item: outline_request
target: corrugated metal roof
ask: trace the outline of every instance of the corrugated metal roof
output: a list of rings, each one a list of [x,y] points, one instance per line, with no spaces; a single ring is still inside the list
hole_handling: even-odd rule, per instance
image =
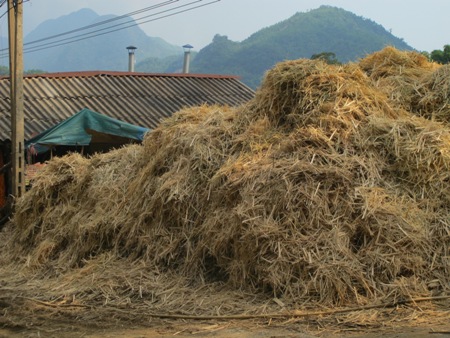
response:
[[[235,106],[245,103],[254,96],[254,91],[239,81],[238,77],[231,76],[196,74],[160,74],[90,71],[84,72],[56,73],[27,76],[24,79],[25,139],[29,138],[68,118],[84,108],[92,110],[126,122],[149,128],[155,128],[162,119],[168,117],[185,106],[193,106],[205,103]],[[0,80],[0,139],[9,139],[11,134],[10,119],[10,99],[9,78],[3,76]]]

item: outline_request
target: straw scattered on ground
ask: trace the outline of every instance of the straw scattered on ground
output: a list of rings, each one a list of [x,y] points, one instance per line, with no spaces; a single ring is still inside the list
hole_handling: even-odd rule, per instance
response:
[[[9,291],[46,300],[75,299],[82,304],[145,304],[147,310],[191,314],[263,313],[275,310],[317,307],[354,306],[394,302],[404,299],[448,295],[450,286],[450,150],[448,68],[429,63],[422,55],[398,51],[389,47],[354,64],[335,66],[316,60],[297,60],[280,63],[268,72],[254,99],[242,107],[203,106],[183,109],[147,135],[143,145],[134,145],[86,159],[78,154],[53,159],[39,174],[32,189],[17,202],[14,219],[1,235],[1,273]]]

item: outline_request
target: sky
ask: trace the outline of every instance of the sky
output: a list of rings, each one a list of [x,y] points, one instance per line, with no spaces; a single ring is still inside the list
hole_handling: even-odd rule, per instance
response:
[[[335,6],[376,22],[396,36],[402,39],[412,47],[420,51],[430,51],[443,48],[445,44],[450,44],[450,29],[448,23],[450,11],[450,0],[284,0],[179,0],[169,5],[173,7],[193,3],[189,6],[202,6],[195,9],[140,25],[148,36],[159,37],[172,44],[181,46],[187,44],[192,45],[197,51],[210,43],[216,34],[224,35],[234,41],[242,41],[259,30],[287,19],[298,12],[306,12],[324,5]],[[24,5],[24,36],[45,20],[57,18],[83,8],[90,8],[100,15],[122,15],[165,2],[168,0],[28,0]],[[0,18],[0,35],[7,36],[7,15]],[[140,15],[142,16],[157,12],[153,10]],[[165,6],[158,9],[160,11],[171,7]],[[0,13],[5,12],[5,6],[2,6]],[[133,16],[136,20],[139,16]]]

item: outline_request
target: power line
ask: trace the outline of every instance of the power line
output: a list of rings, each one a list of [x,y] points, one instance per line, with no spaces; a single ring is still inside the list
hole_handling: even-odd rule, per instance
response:
[[[170,0],[148,7],[132,12],[112,18],[82,27],[61,33],[25,43],[24,45],[28,45],[33,44],[44,41],[49,40],[66,35],[74,33],[91,28],[99,26],[128,17],[161,7],[180,1],[181,0]],[[4,50],[0,50],[0,52],[2,51]]]
[[[186,7],[205,0],[196,0],[186,4],[178,6],[142,17],[135,20],[131,20],[104,28],[66,38],[43,44],[33,47],[24,49],[24,53],[29,53],[56,47],[108,34],[135,26],[165,18],[203,7],[220,1],[222,0],[215,0],[199,5],[186,8]],[[39,42],[41,42],[77,32],[105,24],[110,22],[128,17],[134,14],[156,9],[156,8],[169,5],[179,1],[180,0],[170,0],[165,2],[117,17],[94,24],[78,28],[73,30],[37,40],[24,44],[27,45]],[[140,22],[137,21],[156,16],[161,14],[161,16]],[[123,27],[113,29],[113,28],[125,25],[132,22],[133,23]],[[9,50],[7,48],[5,49],[1,49],[0,52]],[[179,9],[179,11],[174,12],[172,11]],[[0,55],[1,57],[5,55]]]
[[[117,20],[119,20],[137,14],[171,4],[180,1],[178,0],[167,0],[169,1],[162,2],[158,4],[148,7],[132,12],[119,16],[105,20],[92,24],[75,29],[61,33],[50,36],[45,37],[40,39],[25,43],[24,46],[33,44],[44,41],[49,40],[66,35],[67,35],[98,26]],[[2,52],[9,50],[6,48],[0,50]]]
[[[148,15],[143,17],[136,20],[131,20],[111,26],[70,37],[43,44],[34,48],[28,48],[24,49],[24,53],[27,52],[32,52],[48,48],[51,48],[95,37],[107,34],[128,28],[139,25],[136,21],[151,17],[165,13],[181,8],[186,7],[195,3],[201,2],[205,0],[196,0],[187,4],[181,5],[173,8]],[[186,11],[186,10],[172,13],[174,15]],[[117,27],[122,26],[128,24],[130,25],[115,29],[113,28]],[[166,17],[171,15],[165,15],[160,18]],[[198,8],[193,6],[191,9]],[[155,20],[148,20],[153,21]]]
[[[0,17],[0,19],[4,17],[9,11],[12,8],[8,8]],[[2,2],[0,4],[0,8],[8,1],[6,0],[2,0]],[[27,2],[31,0],[22,0],[21,4],[22,2],[22,4]]]

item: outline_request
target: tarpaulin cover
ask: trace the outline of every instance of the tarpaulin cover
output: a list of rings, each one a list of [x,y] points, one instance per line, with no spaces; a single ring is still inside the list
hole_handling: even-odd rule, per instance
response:
[[[70,146],[86,146],[90,144],[94,141],[93,135],[96,135],[95,142],[102,143],[115,137],[119,137],[123,139],[130,139],[139,141],[143,140],[145,133],[150,130],[144,127],[136,126],[87,109],[83,109],[75,115],[50,128],[38,135],[26,141],[26,148],[32,147],[39,153],[45,152],[53,146],[61,145]],[[104,135],[103,141],[101,135]]]

